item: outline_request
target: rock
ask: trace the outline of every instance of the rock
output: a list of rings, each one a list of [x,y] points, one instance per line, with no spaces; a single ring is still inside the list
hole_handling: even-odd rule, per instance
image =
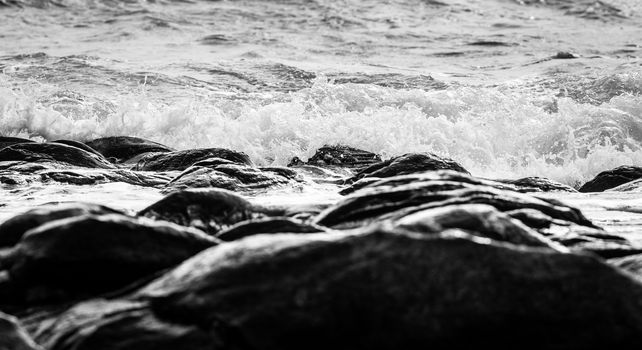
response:
[[[115,300],[111,301],[98,299],[81,303],[64,312],[60,318],[53,316],[40,320],[34,330],[34,337],[48,349],[53,350],[73,349],[80,350],[170,350],[204,350],[217,348],[212,338],[197,326],[173,324],[164,322],[155,317],[144,304],[140,302]]]
[[[115,290],[177,264],[203,250],[217,244],[218,240],[211,238],[200,231],[168,223],[158,222],[143,218],[133,218],[117,214],[99,216],[89,215],[58,220],[40,226],[27,232],[16,246],[8,266],[12,284],[26,291],[16,296],[18,302],[28,305],[96,294]]]
[[[514,349],[516,344],[528,349],[601,349],[605,346],[635,348],[642,344],[642,284],[595,257],[501,243],[468,235],[462,231],[452,230],[433,235],[404,233],[378,226],[348,234],[262,235],[224,244],[202,252],[140,290],[131,298],[149,302],[153,313],[160,320],[183,327],[197,325],[218,339],[222,349],[336,349],[475,348]],[[85,326],[79,325],[74,333],[82,336]]]
[[[499,241],[520,245],[557,249],[565,252],[561,245],[557,245],[521,222],[489,205],[483,204],[464,204],[428,209],[414,213],[397,220],[394,224],[399,228],[415,232],[428,233],[438,233],[451,228],[456,228],[465,230],[471,234]]]
[[[18,320],[14,317],[0,312],[0,350],[41,350],[43,349],[34,342],[23,328],[19,325]]]
[[[506,211],[529,208],[534,209],[556,219],[568,221],[589,227],[596,227],[582,215],[580,211],[552,199],[538,198],[513,191],[501,190],[488,186],[469,184],[465,182],[434,180],[428,179],[398,186],[383,186],[371,188],[365,188],[356,192],[322,212],[315,220],[316,224],[337,229],[353,228],[372,222],[399,218],[421,210],[449,205],[468,204],[488,204],[502,211]]]
[[[27,139],[14,137],[10,137],[0,136],[0,149],[9,146],[16,144],[25,143],[35,143],[35,141]]]
[[[260,219],[244,221],[238,223],[217,234],[216,237],[223,241],[232,241],[254,235],[261,234],[288,233],[314,233],[323,232],[327,229],[315,225],[307,224],[285,217],[273,217]]]
[[[73,166],[91,168],[111,169],[115,167],[104,158],[76,147],[57,143],[20,143],[0,149],[0,161],[17,161],[37,163],[58,164],[61,166]]]
[[[104,157],[116,159],[117,162],[121,163],[136,156],[147,153],[163,153],[175,151],[175,150],[159,143],[135,137],[123,136],[114,136],[110,137],[106,137],[93,140],[86,143],[89,146],[101,153]]]
[[[471,176],[460,172],[449,170],[440,170],[414,174],[402,175],[384,178],[374,177],[367,177],[360,179],[349,186],[340,191],[340,194],[347,195],[364,188],[392,188],[403,185],[407,185],[419,182],[434,181],[451,181],[476,185],[488,186],[503,190],[508,190],[521,192],[518,186],[497,181],[482,179]]]
[[[390,159],[380,163],[372,165],[358,172],[349,182],[353,182],[364,177],[376,177],[383,178],[416,173],[420,173],[428,171],[443,170],[452,170],[468,174],[470,173],[460,165],[451,159],[443,158],[431,153],[412,153],[396,157]]]
[[[97,155],[102,158],[102,154],[90,147],[84,143],[78,141],[70,140],[66,140],[62,139],[64,140],[56,140],[52,142],[56,143],[63,144],[74,147],[79,148],[93,154]]]
[[[579,190],[579,192],[601,192],[616,187],[634,180],[642,178],[642,167],[632,166],[622,166],[599,173],[596,177],[583,185]]]
[[[0,247],[9,247],[15,245],[22,237],[24,233],[45,223],[61,219],[90,214],[96,215],[107,214],[117,214],[122,212],[116,210],[102,205],[79,202],[48,204],[37,207],[26,212],[15,216],[0,224]]]
[[[252,164],[248,156],[243,153],[220,148],[211,148],[207,149],[195,149],[162,153],[156,153],[147,155],[141,158],[136,165],[133,170],[154,171],[159,171],[184,170],[198,162],[210,158],[222,158],[237,163],[251,166]]]
[[[272,168],[256,168],[245,165],[237,164],[223,164],[211,165],[209,161],[207,166],[201,166],[195,165],[189,168],[168,183],[164,193],[192,188],[220,188],[235,191],[252,191],[261,190],[278,186],[292,185],[297,182],[302,181],[298,175],[290,169]],[[203,164],[202,161],[196,164]]]
[[[516,186],[520,192],[578,192],[573,187],[551,180],[546,178],[538,177],[526,177],[521,179],[513,180],[495,180],[497,181]]]
[[[184,226],[196,227],[212,235],[239,222],[251,219],[264,217],[265,213],[240,196],[230,191],[219,189],[191,189],[172,193],[148,207],[140,211],[137,215],[159,220],[169,221]]]
[[[89,170],[73,169],[75,170],[56,170],[46,171],[39,173],[41,180],[46,181],[53,181],[77,185],[89,185],[105,183],[122,182],[134,185],[146,187],[162,187],[168,184],[171,179],[169,176],[157,173],[141,172],[137,172],[123,169],[105,170],[97,170],[93,169]]]
[[[624,192],[637,193],[642,192],[642,179],[637,179],[609,189],[606,191],[617,192]]]
[[[560,51],[555,55],[551,58],[556,59],[572,59],[579,58],[573,54],[569,52]]]
[[[352,168],[363,167],[382,162],[381,157],[374,153],[353,148],[348,146],[338,145],[331,146],[325,145],[316,151],[316,153],[306,162],[301,161],[298,157],[293,158],[291,162],[287,165],[290,166],[313,165],[323,167],[323,166],[344,167]]]

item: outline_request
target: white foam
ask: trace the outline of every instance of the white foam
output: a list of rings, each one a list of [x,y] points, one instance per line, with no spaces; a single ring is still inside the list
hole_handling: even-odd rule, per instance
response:
[[[598,106],[563,98],[556,100],[556,110],[552,106],[552,93],[535,95],[528,90],[476,87],[459,87],[440,91],[400,90],[371,85],[333,84],[320,77],[311,88],[292,93],[273,96],[245,95],[242,100],[204,94],[170,104],[151,97],[144,90],[126,93],[104,102],[79,102],[83,113],[42,102],[42,97],[51,93],[56,87],[40,85],[21,90],[10,89],[7,77],[0,79],[0,134],[52,140],[62,138],[85,140],[103,136],[126,135],[143,137],[181,149],[201,147],[225,147],[245,152],[258,164],[285,165],[294,155],[306,159],[323,144],[345,144],[379,153],[386,157],[409,152],[431,151],[458,160],[475,175],[493,177],[545,176],[572,185],[586,181],[600,171],[624,164],[642,164],[642,96],[624,93]],[[633,74],[621,80],[634,85],[642,82],[641,74]]]

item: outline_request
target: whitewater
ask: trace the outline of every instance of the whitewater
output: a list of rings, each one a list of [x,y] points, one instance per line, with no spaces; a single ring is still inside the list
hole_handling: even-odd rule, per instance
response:
[[[245,152],[257,165],[287,165],[294,156],[305,160],[325,144],[343,144],[374,152],[386,158],[409,152],[432,152],[458,161],[474,175],[490,178],[546,177],[577,188],[600,172],[623,164],[642,164],[642,4],[636,0],[581,1],[559,0],[500,0],[284,1],[0,0],[0,135],[29,138],[38,141],[65,139],[84,141],[106,136],[128,135],[150,139],[177,149],[221,147]],[[36,204],[50,201],[87,198],[124,208],[139,209],[162,196],[157,191],[123,184],[108,184],[94,187],[54,186],[2,189],[1,195],[16,198],[0,208],[2,219]],[[566,199],[579,206],[601,224],[614,226],[613,208],[637,208],[642,204],[635,194],[619,194],[612,198],[605,195],[566,195]],[[321,187],[303,190],[314,198],[338,198]],[[287,195],[278,193],[261,196],[260,201],[283,201]],[[630,212],[623,220],[638,220]]]

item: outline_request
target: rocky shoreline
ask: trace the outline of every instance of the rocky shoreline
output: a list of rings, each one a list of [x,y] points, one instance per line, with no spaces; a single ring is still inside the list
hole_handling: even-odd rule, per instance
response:
[[[53,203],[31,209],[0,224],[0,311],[0,349],[347,349],[452,348],[479,346],[536,349],[597,349],[606,346],[642,346],[642,248],[623,237],[606,232],[586,218],[579,209],[536,194],[551,191],[577,192],[571,187],[545,178],[489,179],[475,177],[455,161],[428,153],[402,155],[385,160],[373,153],[344,146],[324,146],[310,160],[293,159],[287,167],[258,167],[242,152],[217,148],[178,151],[154,142],[132,137],[111,137],[85,142],[62,140],[46,143],[0,136],[0,186],[57,183],[80,185],[120,182],[159,189],[166,197],[135,213],[85,202]],[[310,183],[333,183],[344,197],[334,204],[260,205],[248,199],[248,195],[278,189],[295,189]],[[642,177],[642,167],[624,166],[600,173],[578,191],[637,191]]]

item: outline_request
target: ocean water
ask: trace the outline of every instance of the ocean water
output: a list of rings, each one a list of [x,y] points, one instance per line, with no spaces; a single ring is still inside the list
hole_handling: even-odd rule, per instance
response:
[[[225,147],[245,152],[259,165],[286,165],[293,156],[305,159],[323,144],[345,144],[382,154],[384,158],[408,152],[429,151],[457,160],[474,175],[493,178],[546,177],[577,187],[601,171],[623,164],[642,164],[642,2],[638,0],[261,0],[216,1],[190,0],[0,0],[0,135],[26,137],[38,140],[72,139],[81,141],[109,135],[141,136],[180,149],[200,147]],[[160,197],[155,191],[113,184],[87,189],[80,186],[0,189],[0,195],[13,199],[0,208],[0,219],[43,201],[93,197],[120,207],[138,208]],[[637,220],[638,200],[631,194],[567,197],[610,225],[606,209],[630,200],[626,220]],[[309,196],[333,196],[317,189],[308,189]],[[285,200],[277,195],[259,200]],[[596,202],[603,209],[591,211]]]

